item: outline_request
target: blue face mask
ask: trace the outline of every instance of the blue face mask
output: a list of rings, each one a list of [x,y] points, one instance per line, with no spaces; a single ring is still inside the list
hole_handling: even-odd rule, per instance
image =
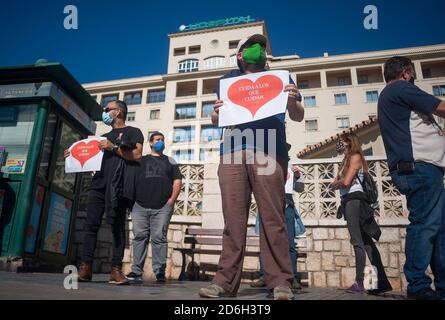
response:
[[[157,142],[153,144],[153,149],[157,152],[161,152],[165,149],[165,145],[164,141],[160,140],[158,141]]]
[[[102,114],[102,119],[104,124],[109,125],[111,125],[113,121],[113,119],[108,113],[104,112]]]

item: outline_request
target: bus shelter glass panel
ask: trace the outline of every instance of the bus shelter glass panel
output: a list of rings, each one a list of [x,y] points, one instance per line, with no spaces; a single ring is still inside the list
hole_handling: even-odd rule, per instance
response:
[[[4,105],[0,106],[0,160],[1,172],[12,174],[21,174],[25,173],[25,167],[27,158],[35,120],[37,112],[38,105],[34,104],[29,105]]]
[[[49,173],[49,169],[54,141],[55,140],[57,125],[57,117],[55,113],[50,113],[48,118],[46,131],[43,144],[43,148],[40,162],[38,172],[38,177],[47,181]]]
[[[63,190],[69,193],[74,194],[74,190],[76,177],[76,173],[65,173],[65,164],[64,151],[70,147],[74,143],[81,140],[81,135],[67,124],[63,123],[61,132],[61,136],[59,144],[56,148],[56,152],[57,156],[56,165],[53,181],[52,180],[53,185],[58,187]]]

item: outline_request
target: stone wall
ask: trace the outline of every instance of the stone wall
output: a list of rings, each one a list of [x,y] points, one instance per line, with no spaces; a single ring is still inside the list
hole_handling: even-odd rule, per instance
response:
[[[297,267],[300,272],[308,272],[308,285],[314,287],[348,287],[354,282],[355,272],[355,254],[349,239],[349,234],[346,226],[306,226],[306,246],[307,258],[299,258]],[[403,272],[403,265],[405,260],[404,247],[406,231],[406,226],[382,226],[382,235],[377,245],[388,277],[395,291],[404,291],[406,287],[406,282]],[[181,253],[172,249],[185,247],[183,240],[186,228],[192,226],[200,226],[200,223],[171,222],[168,233],[168,254],[166,276],[170,279],[178,279],[181,271],[182,261]],[[106,273],[110,272],[112,250],[111,246],[112,238],[110,226],[105,224],[99,230],[98,239],[93,268],[93,272]],[[83,226],[85,214],[80,212],[76,225],[76,235],[73,247],[73,263],[80,261],[80,247],[83,235]],[[244,283],[258,277],[259,263],[256,257],[246,257],[244,264]],[[129,219],[126,224],[128,244],[125,250],[123,267],[125,273],[130,271],[132,255],[131,246],[133,237],[131,220]],[[195,255],[195,263],[213,264],[216,266],[219,256],[203,256]],[[151,246],[149,247],[144,270],[146,280],[154,277],[151,266]],[[210,280],[214,274],[213,270],[200,270],[201,279]],[[254,233],[254,227],[251,222],[247,233]],[[186,263],[188,273],[190,271],[190,257]],[[367,258],[367,265],[371,264]]]
[[[201,226],[201,212],[203,197],[203,192],[204,166],[201,164],[193,164],[189,165],[180,165],[180,169],[183,176],[181,191],[176,203],[174,212],[168,233],[168,256],[166,276],[170,278],[178,278],[181,270],[182,262],[182,256],[178,251],[174,251],[173,248],[183,247],[183,236],[187,227],[195,225]],[[73,242],[71,249],[71,264],[77,264],[80,262],[81,254],[81,247],[84,235],[83,230],[86,217],[87,191],[92,179],[91,174],[83,174],[81,182],[82,183],[79,204],[79,210],[75,219]],[[112,245],[112,237],[111,228],[104,218],[98,233],[97,244],[96,250],[94,255],[93,272],[108,273],[111,269]],[[133,238],[131,216],[126,221],[126,246],[124,255],[123,268],[125,273],[130,271],[132,255],[131,247]],[[151,258],[151,245],[150,245],[144,270],[147,277],[152,277]]]
[[[355,254],[350,241],[349,233],[346,227],[342,226],[317,226],[315,227],[307,227],[306,237],[307,245],[307,257],[306,261],[298,263],[298,269],[301,271],[307,271],[309,285],[315,287],[349,287],[355,280]],[[404,248],[406,232],[406,226],[381,226],[382,232],[381,238],[376,244],[379,250],[386,273],[395,291],[404,291],[406,288],[406,281],[403,272],[403,267],[405,260]],[[370,265],[369,259],[367,257],[367,265]]]
[[[180,248],[184,247],[183,238],[186,228],[193,226],[199,226],[199,223],[191,221],[187,222],[175,221],[180,219],[173,218],[173,220],[169,227],[167,238],[168,240],[168,254],[166,270],[166,277],[172,279],[178,279],[181,271],[182,261],[182,257],[180,252],[173,250],[175,248]],[[112,243],[112,236],[110,224],[106,224],[105,219],[98,233],[97,245],[96,250],[94,255],[93,272],[98,273],[107,273],[111,271]],[[85,212],[79,212],[76,221],[76,230],[74,242],[72,248],[71,254],[72,264],[78,264],[80,260],[81,245],[83,240],[83,227],[85,219]],[[124,253],[123,266],[124,274],[131,271],[133,233],[132,232],[132,220],[128,219],[126,225],[127,244]],[[154,277],[151,264],[151,245],[149,245],[147,257],[144,269],[144,276],[149,279]]]
[[[306,162],[298,164],[306,179],[304,192],[294,196],[307,231],[305,235],[307,258],[298,258],[298,271],[307,272],[309,285],[315,287],[348,287],[353,283],[355,275],[355,258],[345,221],[336,219],[335,214],[339,201],[338,193],[330,191],[327,187],[338,167],[338,161],[318,163]],[[168,232],[169,248],[166,274],[168,278],[178,279],[182,264],[182,255],[172,248],[184,247],[183,240],[186,228],[190,226],[201,226],[205,228],[224,228],[217,173],[218,164],[208,163],[201,167],[197,165],[184,166],[180,169],[188,176],[179,200]],[[369,166],[378,184],[380,204],[377,220],[382,229],[382,236],[377,245],[380,251],[385,269],[394,289],[398,291],[406,291],[406,282],[403,272],[403,265],[405,260],[404,247],[407,222],[406,201],[392,185],[388,174],[385,160],[374,159]],[[95,272],[109,272],[111,267],[111,231],[109,226],[105,225],[99,231],[97,248],[93,267]],[[79,261],[85,212],[80,211],[76,220],[76,232],[72,251],[73,263]],[[244,262],[245,282],[258,276],[259,263],[256,257],[247,257]],[[131,264],[132,222],[128,219],[127,228],[128,246],[125,251],[124,264],[124,271],[128,272]],[[219,256],[196,255],[195,262],[199,265],[217,265]],[[249,219],[248,233],[254,232],[256,205],[253,201]],[[149,248],[145,269],[145,277],[153,278],[151,264],[151,248]],[[201,268],[202,279],[210,279],[215,272],[211,268],[204,273],[205,268]],[[187,201],[190,196],[193,202]]]

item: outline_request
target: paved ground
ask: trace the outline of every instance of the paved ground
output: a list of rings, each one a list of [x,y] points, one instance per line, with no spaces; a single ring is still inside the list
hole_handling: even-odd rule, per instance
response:
[[[208,282],[186,281],[170,281],[163,285],[157,284],[153,281],[146,281],[141,285],[119,286],[108,284],[108,275],[103,274],[95,275],[93,283],[79,283],[78,290],[68,290],[64,288],[64,279],[67,274],[35,273],[20,273],[0,272],[0,300],[42,299],[71,300],[83,299],[90,300],[102,299],[137,300],[196,300],[201,299],[197,293],[200,288],[209,284]],[[390,293],[378,297],[366,295],[353,294],[337,289],[304,288],[295,294],[295,300],[404,300],[405,296],[398,293]],[[247,300],[268,300],[268,290],[252,288],[248,285],[242,284],[238,296],[230,299]]]

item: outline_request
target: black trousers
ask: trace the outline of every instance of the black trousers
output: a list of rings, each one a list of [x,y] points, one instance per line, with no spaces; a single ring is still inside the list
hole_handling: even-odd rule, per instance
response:
[[[365,233],[360,225],[360,200],[351,200],[347,202],[344,213],[351,239],[351,243],[353,246],[355,252],[356,268],[356,281],[364,281],[364,271],[366,263],[366,254],[370,260],[371,264],[377,268],[379,287],[385,286],[389,283],[382,263],[380,254],[373,240],[369,235]]]
[[[87,210],[87,215],[84,230],[84,239],[81,256],[82,261],[88,264],[92,265],[97,241],[97,236],[102,220],[105,209],[105,189],[98,190],[90,190],[88,195]],[[112,223],[113,245],[112,267],[121,267],[124,254],[125,244],[125,228],[127,203],[123,200],[116,210],[114,222]]]

